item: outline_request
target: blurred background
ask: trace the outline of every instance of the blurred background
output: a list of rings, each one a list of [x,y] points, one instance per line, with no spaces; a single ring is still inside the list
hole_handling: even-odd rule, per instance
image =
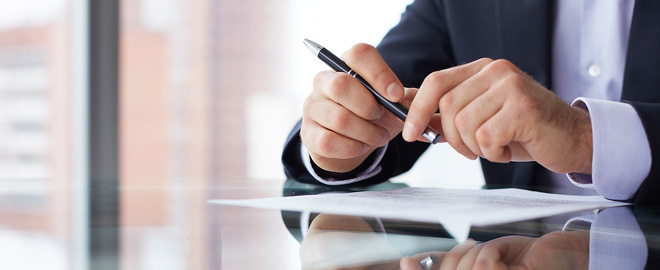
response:
[[[117,19],[119,27],[117,130],[118,176],[119,186],[129,188],[178,186],[197,187],[220,186],[256,186],[282,182],[285,177],[279,160],[285,138],[300,116],[303,101],[310,91],[314,74],[328,68],[308,51],[301,41],[307,37],[340,54],[359,41],[376,45],[389,29],[397,23],[409,0],[120,0]],[[84,230],[85,200],[85,169],[84,141],[90,107],[82,101],[95,89],[80,87],[90,80],[85,63],[89,47],[81,46],[89,21],[88,0],[0,0],[0,161],[0,256],[5,265],[27,267],[22,269],[71,269],[80,263],[81,242],[78,232]],[[185,223],[192,227],[208,223],[202,209],[194,209],[185,204],[184,195],[164,189],[145,197],[119,193],[119,222],[130,229],[121,232],[122,269],[181,269],[190,255],[167,251],[174,243],[161,242],[160,234],[182,233],[182,237],[205,238],[203,231],[191,236],[171,228],[171,224]],[[443,144],[433,148],[411,172],[396,179],[417,186],[436,186],[479,189],[483,181],[478,163],[465,159]],[[161,226],[162,230],[140,230]],[[197,264],[192,269],[210,267]],[[210,256],[202,252],[193,256]]]

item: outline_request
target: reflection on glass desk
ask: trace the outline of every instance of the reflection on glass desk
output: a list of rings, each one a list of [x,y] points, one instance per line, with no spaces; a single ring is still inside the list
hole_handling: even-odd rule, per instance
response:
[[[245,179],[216,179],[217,186],[187,186],[183,185],[161,186],[122,186],[118,188],[92,188],[89,216],[79,216],[72,199],[74,191],[66,188],[28,187],[2,190],[0,198],[0,268],[5,269],[405,269],[423,269],[419,263],[432,254],[439,260],[428,269],[438,269],[441,264],[454,263],[462,266],[482,266],[491,260],[504,265],[525,265],[532,269],[660,269],[657,262],[660,236],[660,210],[637,206],[599,209],[493,226],[471,228],[469,236],[472,240],[460,243],[452,238],[439,223],[422,223],[378,217],[339,216],[321,213],[304,213],[211,204],[206,201],[213,199],[245,199],[339,192],[350,192],[366,190],[362,188],[341,189],[301,184],[294,181]],[[367,190],[387,190],[407,186],[401,183],[387,182],[371,187]],[[116,200],[104,200],[115,195]]]
[[[656,269],[660,266],[656,264],[658,225],[660,221],[659,211],[652,209],[632,206],[610,208],[579,212],[487,227],[472,227],[469,241],[458,243],[437,223],[422,223],[373,217],[346,216],[318,213],[282,212],[282,216],[292,234],[300,243],[300,261],[303,269],[441,269],[469,269],[473,268],[486,269],[581,269]],[[300,184],[294,181],[286,181],[283,195],[290,196],[331,192],[353,192],[357,189],[344,190]],[[384,183],[369,190],[400,188],[402,184]],[[431,255],[438,259],[436,263],[428,264],[421,263]]]

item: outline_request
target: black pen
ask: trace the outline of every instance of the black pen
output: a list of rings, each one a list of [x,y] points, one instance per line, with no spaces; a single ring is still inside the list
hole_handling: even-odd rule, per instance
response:
[[[338,57],[322,46],[314,42],[304,38],[304,44],[325,63],[338,72],[344,72],[354,77],[369,90],[379,103],[389,111],[400,119],[405,122],[409,110],[401,104],[392,102],[388,100],[378,93],[370,84],[354,71],[343,61]],[[431,127],[428,126],[422,135],[433,144],[437,144],[441,137],[441,135]]]

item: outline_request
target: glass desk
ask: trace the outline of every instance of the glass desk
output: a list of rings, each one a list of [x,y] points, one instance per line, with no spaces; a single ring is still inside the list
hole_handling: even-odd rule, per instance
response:
[[[419,262],[434,257],[439,261],[427,269],[439,269],[439,263],[460,263],[461,267],[521,265],[536,269],[659,269],[660,210],[636,206],[598,209],[493,226],[471,228],[469,241],[458,243],[438,223],[421,223],[375,217],[357,217],[248,208],[207,203],[211,199],[239,199],[357,191],[301,184],[294,181],[272,180],[231,179],[223,182],[236,184],[213,187],[203,186],[133,186],[93,189],[88,210],[77,214],[70,196],[73,191],[64,189],[25,190],[0,193],[0,255],[4,269],[401,269],[423,269]],[[386,183],[369,188],[379,190],[405,187],[402,183]],[[63,199],[52,199],[64,193]]]

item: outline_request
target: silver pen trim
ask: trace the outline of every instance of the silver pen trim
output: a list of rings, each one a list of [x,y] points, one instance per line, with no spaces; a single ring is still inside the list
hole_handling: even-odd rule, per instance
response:
[[[319,53],[324,47],[308,39],[304,39],[303,43],[307,46],[307,48],[311,51],[316,55],[320,54]]]

